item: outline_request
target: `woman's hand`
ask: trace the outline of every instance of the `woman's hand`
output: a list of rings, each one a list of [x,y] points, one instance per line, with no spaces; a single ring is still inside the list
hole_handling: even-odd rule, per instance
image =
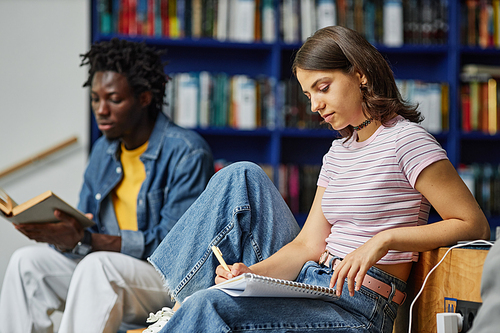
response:
[[[245,273],[253,273],[253,271],[244,264],[242,263],[236,263],[233,265],[228,265],[229,269],[230,267],[230,272],[224,269],[223,266],[219,265],[216,269],[216,274],[215,283],[218,284],[227,280]]]
[[[369,268],[376,264],[381,258],[387,254],[388,250],[383,239],[383,233],[378,234],[354,251],[350,253],[338,264],[333,273],[330,283],[330,289],[336,284],[336,293],[339,297],[342,292],[344,282],[347,277],[348,283],[348,288],[350,296],[354,296],[354,291],[358,291],[361,287],[364,278]]]

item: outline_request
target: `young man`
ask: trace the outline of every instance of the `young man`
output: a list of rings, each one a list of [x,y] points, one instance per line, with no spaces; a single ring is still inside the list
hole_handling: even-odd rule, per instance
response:
[[[85,231],[74,218],[59,211],[54,213],[62,222],[51,224],[26,224],[15,227],[32,240],[50,243],[51,247],[27,247],[19,250],[11,257],[0,296],[0,332],[50,332],[54,329],[49,315],[56,310],[63,310],[63,315],[59,332],[110,332],[144,325],[149,312],[170,304],[171,300],[164,288],[162,278],[146,260],[181,216],[204,189],[213,172],[213,159],[207,143],[196,133],[176,126],[161,112],[167,80],[159,52],[142,44],[115,39],[93,45],[88,53],[83,55],[82,65],[90,65],[88,81],[83,85],[91,87],[92,108],[100,131],[104,134],[94,145],[84,177],[78,208],[92,217],[96,225]]]

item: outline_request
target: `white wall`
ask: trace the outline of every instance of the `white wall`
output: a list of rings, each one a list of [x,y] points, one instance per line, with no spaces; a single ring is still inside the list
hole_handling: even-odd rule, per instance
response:
[[[79,67],[80,61],[79,55],[87,51],[90,45],[90,0],[0,0],[0,172],[5,169],[73,136],[77,136],[78,143],[49,158],[8,176],[0,179],[0,186],[19,203],[23,202],[47,190],[51,190],[70,203],[76,205],[87,158],[89,130],[89,117],[88,90],[81,87],[86,78],[87,68]],[[19,247],[33,243],[16,231],[10,223],[0,217],[0,282],[1,284],[10,255]]]

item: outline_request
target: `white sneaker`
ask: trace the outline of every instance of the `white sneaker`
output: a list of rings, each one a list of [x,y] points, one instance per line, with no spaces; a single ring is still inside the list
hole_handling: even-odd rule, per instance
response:
[[[156,333],[160,331],[165,325],[172,316],[173,316],[174,312],[171,308],[165,307],[161,309],[155,313],[157,314],[151,313],[146,321],[148,323],[152,323],[149,327],[142,332],[144,333]]]

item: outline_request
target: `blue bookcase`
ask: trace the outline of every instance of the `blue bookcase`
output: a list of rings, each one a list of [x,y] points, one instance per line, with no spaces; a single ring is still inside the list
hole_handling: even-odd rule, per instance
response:
[[[460,85],[460,70],[463,65],[470,63],[500,65],[500,49],[462,46],[460,42],[461,9],[466,5],[465,1],[448,0],[448,34],[447,43],[440,45],[404,45],[400,47],[389,47],[382,45],[375,45],[389,62],[397,79],[408,80],[421,80],[431,82],[447,82],[449,86],[449,130],[439,133],[432,133],[446,150],[453,165],[457,167],[462,163],[489,163],[500,164],[500,135],[488,135],[480,133],[463,133],[461,129]],[[145,42],[150,45],[167,50],[166,58],[169,62],[166,68],[167,73],[200,71],[225,72],[231,75],[244,74],[254,77],[262,74],[280,80],[288,80],[291,76],[291,65],[294,53],[301,44],[287,44],[280,40],[270,44],[261,42],[253,43],[220,42],[213,39],[175,39],[100,33],[98,21],[98,10],[99,0],[91,0],[92,26],[91,36],[92,42],[107,40],[116,37]],[[196,129],[208,142],[213,150],[214,158],[230,161],[248,160],[258,163],[267,164],[273,166],[275,185],[279,183],[277,171],[281,163],[310,164],[321,164],[322,157],[327,151],[337,134],[333,131],[322,129],[309,130],[278,127],[274,129],[258,129],[250,131],[227,128],[214,128]],[[100,135],[92,118],[92,143]],[[500,217],[492,216],[489,221],[493,228],[500,224]],[[274,1],[278,14],[280,1]]]

